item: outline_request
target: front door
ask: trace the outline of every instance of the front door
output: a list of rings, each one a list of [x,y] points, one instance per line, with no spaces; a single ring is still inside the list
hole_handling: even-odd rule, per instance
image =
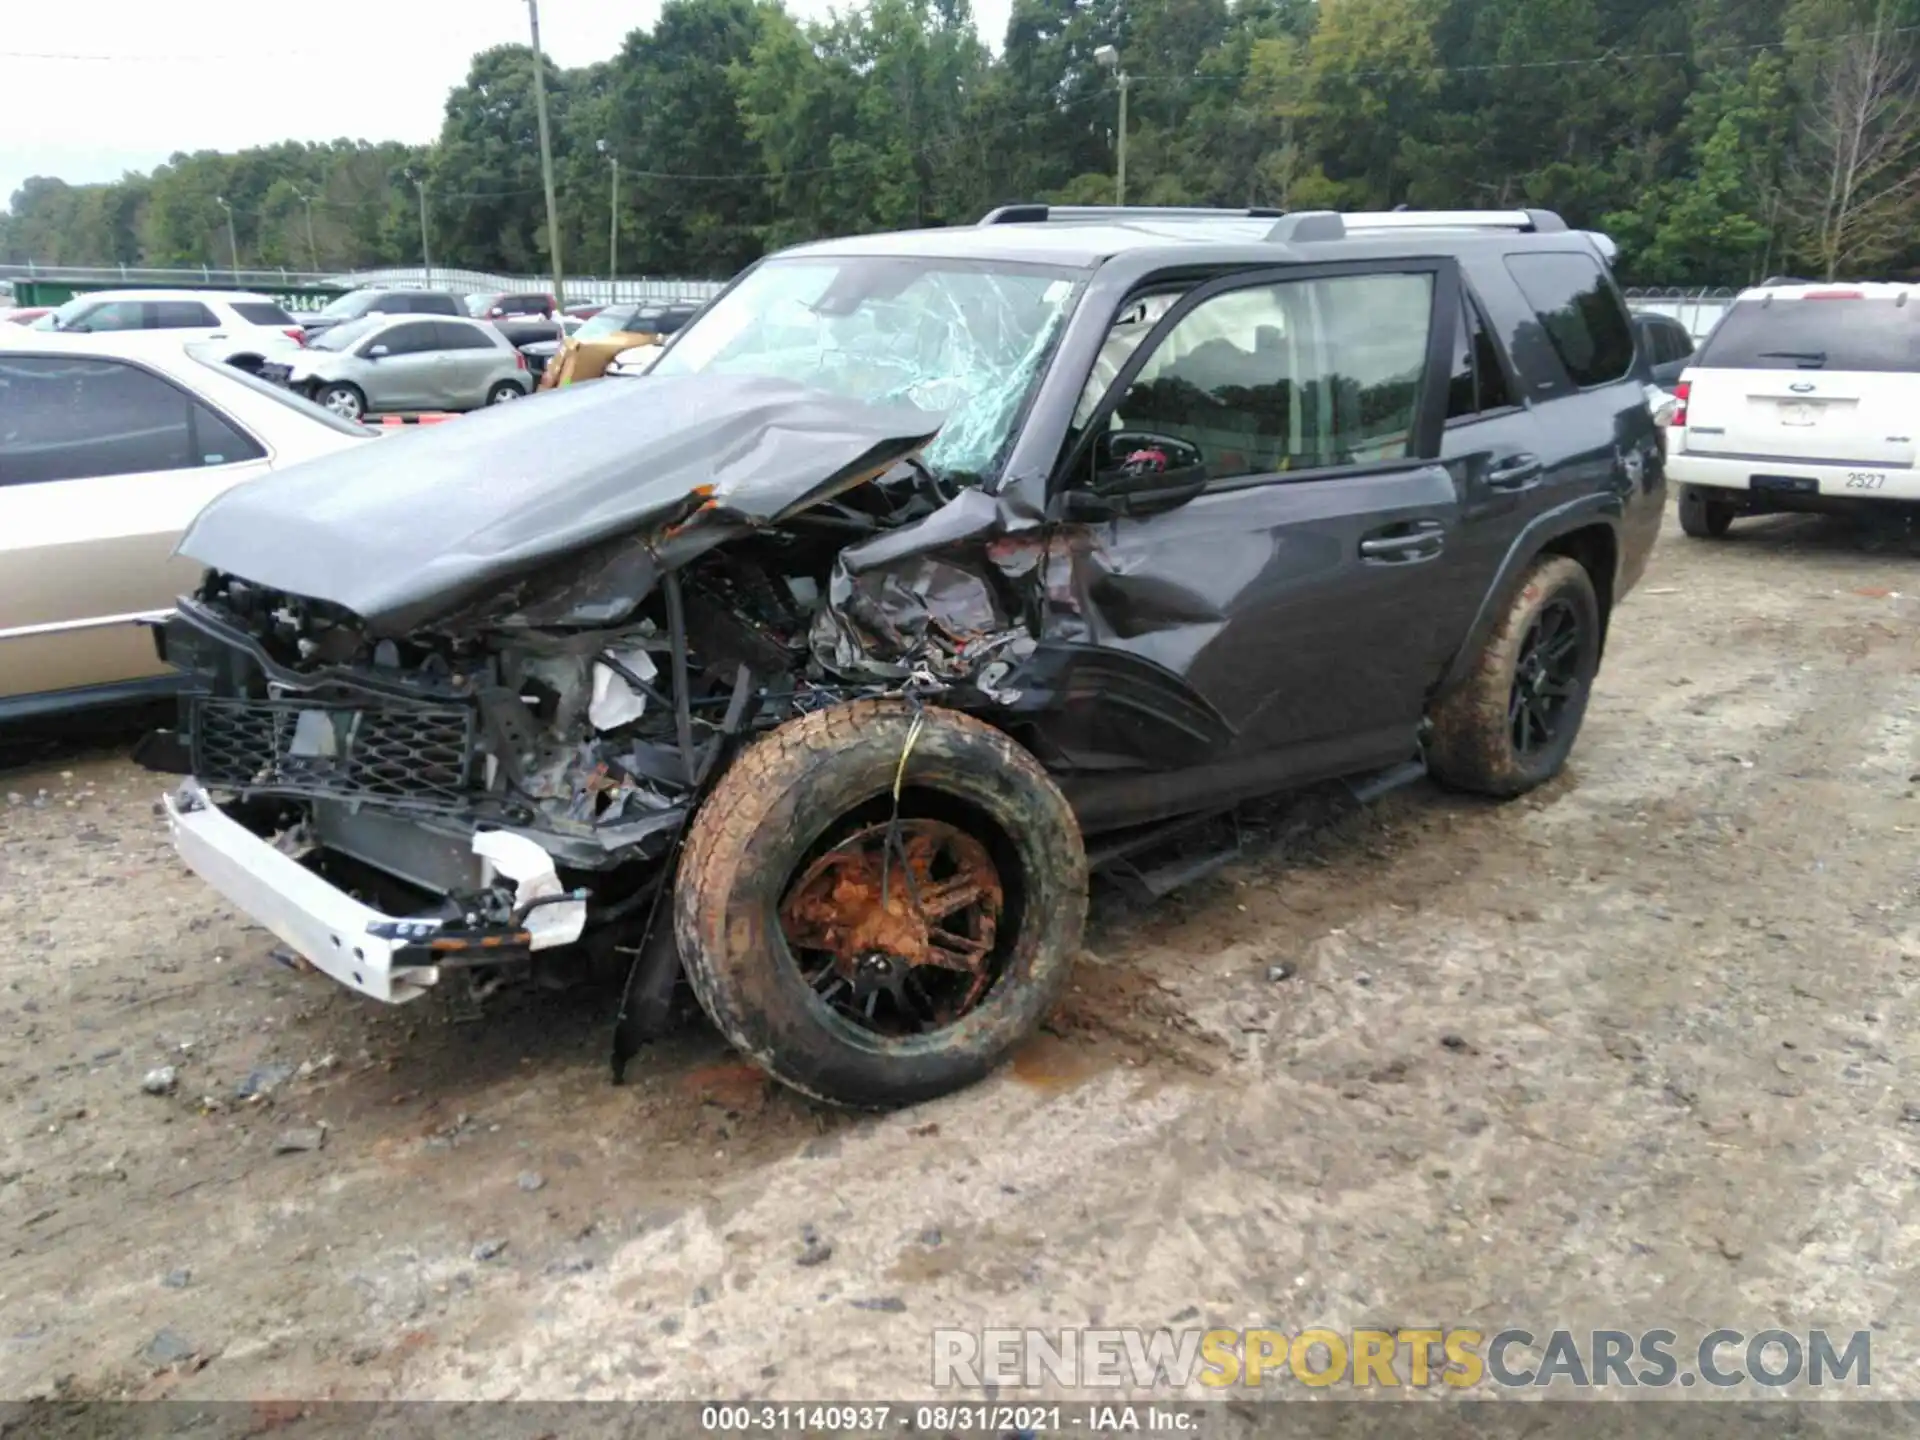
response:
[[[1460,280],[1452,260],[1428,259],[1289,268],[1210,282],[1174,303],[1127,362],[1073,444],[1057,487],[1094,491],[1093,509],[1114,501],[1131,512],[1093,522],[1074,549],[1075,584],[1087,641],[1139,659],[1198,695],[1232,731],[1217,759],[1295,750],[1303,769],[1328,773],[1413,753],[1426,691],[1442,659],[1434,592],[1462,520],[1458,486],[1438,457]],[[1167,486],[1155,494],[1153,472],[1164,468]]]
[[[360,353],[369,358],[376,347],[385,347],[386,353],[374,359],[368,371],[367,394],[370,408],[380,410],[410,410],[436,405],[446,382],[446,353],[440,349],[436,324],[430,320],[411,320],[390,325],[368,339]]]

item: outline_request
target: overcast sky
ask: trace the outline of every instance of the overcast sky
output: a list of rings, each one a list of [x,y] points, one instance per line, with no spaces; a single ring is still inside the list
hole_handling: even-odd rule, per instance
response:
[[[284,139],[324,141],[341,137],[421,143],[437,136],[447,92],[462,80],[474,52],[528,38],[526,0],[340,0],[318,5],[269,0],[10,0],[0,4],[0,207],[29,175],[54,175],[76,184],[117,179],[126,169],[149,170],[176,151],[233,150]],[[558,65],[575,66],[610,57],[630,30],[653,25],[660,0],[540,0],[543,45]],[[974,0],[981,34],[998,50],[1011,0]],[[845,0],[786,0],[792,14],[821,19]]]

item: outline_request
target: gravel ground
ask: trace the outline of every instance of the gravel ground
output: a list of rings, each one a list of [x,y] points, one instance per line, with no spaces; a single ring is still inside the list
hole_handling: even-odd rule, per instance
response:
[[[159,783],[113,749],[70,747],[0,774],[0,1236],[0,1395],[155,1397],[910,1397],[928,1393],[933,1327],[1391,1324],[1873,1330],[1875,1394],[1913,1399],[1917,1241],[1909,1207],[1920,1157],[1920,909],[1915,894],[1919,577],[1904,546],[1877,547],[1830,521],[1783,518],[1745,524],[1722,546],[1665,536],[1647,580],[1617,615],[1608,662],[1568,774],[1526,800],[1496,807],[1419,787],[1146,909],[1100,902],[1070,1003],[1012,1066],[971,1092],[887,1118],[831,1114],[764,1082],[701,1026],[650,1049],[624,1089],[607,1084],[608,995],[511,991],[387,1010],[274,963],[270,944],[174,862],[154,812]]]

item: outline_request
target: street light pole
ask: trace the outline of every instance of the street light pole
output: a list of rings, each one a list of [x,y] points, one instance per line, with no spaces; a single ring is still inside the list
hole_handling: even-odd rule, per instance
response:
[[[302,201],[305,212],[307,237],[309,241],[310,261],[316,275],[320,269],[314,232],[312,212],[312,198],[309,193],[295,191],[297,197]]]
[[[539,39],[538,0],[528,0],[536,103],[554,287],[555,312],[565,314],[565,302],[561,242],[552,159],[546,91],[544,80],[544,60]]]
[[[597,149],[608,158],[611,170],[609,260],[608,275],[610,284],[617,277],[619,165],[618,157],[611,153],[608,142],[603,139],[598,142]]]
[[[428,209],[424,181],[410,169],[404,172],[407,179],[413,183],[418,194],[423,260],[426,286],[431,289],[433,282],[429,234]]]
[[[1126,191],[1126,162],[1128,119],[1128,102],[1130,78],[1121,65],[1120,53],[1111,45],[1102,45],[1095,50],[1094,59],[1103,67],[1116,71],[1119,98],[1117,157],[1116,205],[1124,206]]]
[[[216,203],[225,212],[230,243],[230,267],[237,287],[240,277],[237,250],[237,234],[231,205],[221,196],[215,196]]]

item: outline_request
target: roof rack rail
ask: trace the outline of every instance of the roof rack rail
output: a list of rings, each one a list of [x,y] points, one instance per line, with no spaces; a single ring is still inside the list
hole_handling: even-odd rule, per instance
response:
[[[1540,209],[1435,211],[1397,209],[1385,212],[1352,212],[1320,211],[1296,212],[1282,216],[1266,237],[1272,243],[1309,243],[1338,240],[1356,231],[1405,229],[1495,229],[1534,233],[1566,232],[1567,224],[1556,212]]]
[[[1130,220],[1179,220],[1278,219],[1286,213],[1283,209],[1268,207],[1231,208],[1154,206],[1067,206],[1038,203],[1018,203],[997,207],[977,222],[981,226],[1011,224],[1116,222]]]

